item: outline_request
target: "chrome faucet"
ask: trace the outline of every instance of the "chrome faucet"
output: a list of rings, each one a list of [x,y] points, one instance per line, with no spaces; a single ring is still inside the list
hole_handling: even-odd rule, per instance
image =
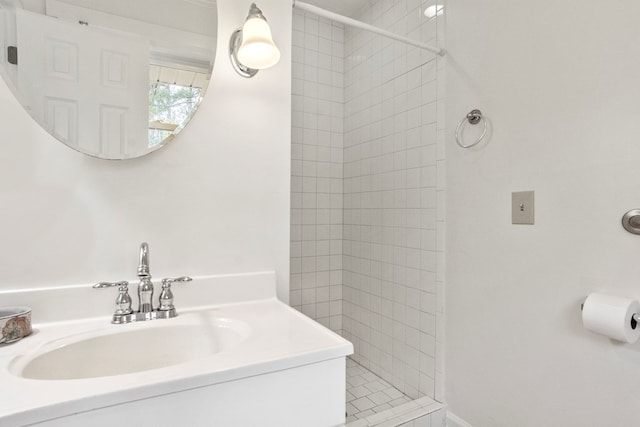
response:
[[[131,299],[128,292],[129,281],[107,282],[101,282],[94,285],[94,288],[118,287],[119,292],[116,302],[116,309],[113,315],[112,323],[118,324],[157,319],[160,318],[166,319],[176,317],[177,313],[173,301],[173,294],[171,290],[171,285],[175,283],[188,282],[192,280],[189,276],[183,276],[175,278],[166,278],[162,280],[162,291],[159,297],[159,303],[157,309],[154,309],[153,304],[154,287],[152,281],[149,266],[149,245],[144,241],[140,246],[139,263],[137,274],[140,281],[138,287],[139,308],[135,313],[131,308]]]

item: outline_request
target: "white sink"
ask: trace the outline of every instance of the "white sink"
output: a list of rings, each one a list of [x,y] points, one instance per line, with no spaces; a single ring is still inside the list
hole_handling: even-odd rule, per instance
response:
[[[113,300],[85,285],[21,291],[2,295],[3,304],[18,306],[20,301],[28,301],[35,321],[32,335],[13,343],[0,346],[0,426],[85,427],[104,427],[122,424],[123,418],[131,425],[188,425],[192,427],[228,426],[249,427],[299,426],[320,427],[340,425],[344,422],[345,388],[345,357],[353,352],[352,344],[276,299],[276,276],[272,271],[247,274],[195,277],[190,286],[181,288],[177,317],[119,325],[110,324]]]
[[[13,374],[24,378],[42,380],[64,380],[103,377],[141,372],[190,362],[229,349],[241,342],[248,336],[249,328],[244,322],[233,319],[221,318],[208,314],[187,314],[173,319],[122,325],[110,325],[98,334],[96,332],[74,335],[46,343],[34,352],[18,357],[12,362],[10,369]]]

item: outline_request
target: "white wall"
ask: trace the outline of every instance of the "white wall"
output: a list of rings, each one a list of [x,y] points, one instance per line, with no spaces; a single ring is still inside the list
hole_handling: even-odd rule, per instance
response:
[[[291,3],[287,0],[262,0],[260,6],[270,22],[275,39],[282,51],[282,59],[276,67],[260,72],[254,79],[243,79],[231,69],[227,53],[228,37],[245,19],[251,1],[218,0],[219,31],[218,50],[212,83],[199,112],[191,123],[170,146],[143,158],[125,161],[98,160],[74,152],[41,130],[19,106],[4,83],[0,83],[0,139],[4,142],[0,154],[0,290],[135,278],[139,242],[148,241],[150,245],[151,271],[154,277],[276,270],[278,274],[278,296],[288,302],[289,195],[290,167]]]
[[[562,1],[456,0],[447,3],[448,83],[447,131],[448,149],[446,336],[447,400],[450,410],[476,427],[509,427],[637,425],[640,402],[640,344],[622,345],[583,330],[580,318],[580,304],[590,292],[599,291],[640,299],[640,237],[627,234],[619,224],[624,211],[640,206],[640,121],[637,116],[640,51],[637,20],[640,3],[631,1]],[[453,137],[456,124],[470,109],[480,107],[493,123],[493,136],[478,149],[462,150],[455,145]],[[511,191],[536,190],[536,224],[532,226],[511,225],[510,208]]]

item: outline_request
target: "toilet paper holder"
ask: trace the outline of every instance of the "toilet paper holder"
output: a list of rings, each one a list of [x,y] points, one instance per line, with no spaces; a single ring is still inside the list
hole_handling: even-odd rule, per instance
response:
[[[631,344],[636,343],[640,338],[640,303],[637,299],[599,293],[590,293],[581,305],[582,309],[582,323],[584,328],[592,332],[609,338],[616,341]]]
[[[631,319],[631,326],[634,330],[640,322],[640,313],[634,313]],[[580,308],[582,312],[584,309],[584,302],[582,302]],[[585,300],[586,302],[586,297]]]

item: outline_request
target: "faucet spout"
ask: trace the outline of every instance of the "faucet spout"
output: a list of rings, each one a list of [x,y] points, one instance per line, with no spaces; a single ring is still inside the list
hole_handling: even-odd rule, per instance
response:
[[[153,310],[152,298],[154,289],[149,268],[149,248],[147,243],[143,242],[140,246],[140,252],[138,272],[138,276],[140,280],[138,287],[139,307],[139,312],[144,313],[151,313]]]
[[[149,263],[149,250],[148,243],[144,242],[140,246],[139,264],[138,269],[138,277],[141,278],[150,276]]]

